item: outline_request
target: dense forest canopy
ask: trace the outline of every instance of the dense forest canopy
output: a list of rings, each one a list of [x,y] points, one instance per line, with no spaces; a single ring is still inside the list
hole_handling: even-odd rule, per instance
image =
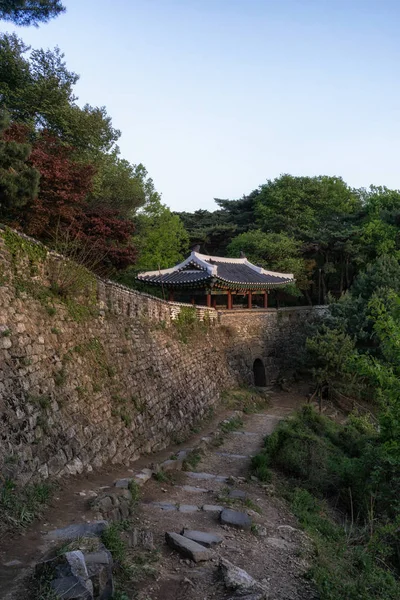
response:
[[[375,187],[356,189],[350,187],[339,177],[322,176],[312,177],[297,177],[285,174],[273,180],[269,180],[240,200],[216,200],[219,207],[215,212],[199,210],[193,213],[184,212],[178,213],[189,235],[191,244],[200,243],[204,251],[210,254],[238,256],[241,249],[255,263],[280,271],[289,271],[295,274],[304,302],[325,303],[330,293],[337,297],[349,289],[357,274],[376,258],[388,253],[399,256],[400,192],[382,187]]]

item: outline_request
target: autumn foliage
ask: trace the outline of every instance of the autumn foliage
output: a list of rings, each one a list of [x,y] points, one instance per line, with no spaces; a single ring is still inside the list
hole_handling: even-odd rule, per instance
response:
[[[42,131],[34,140],[28,163],[40,173],[39,193],[25,206],[23,211],[17,210],[12,214],[14,222],[28,234],[44,241],[51,241],[62,231],[68,231],[68,237],[85,248],[85,254],[91,245],[107,266],[122,269],[133,263],[136,257],[136,252],[130,241],[135,228],[132,221],[122,217],[118,210],[114,210],[103,207],[91,207],[86,201],[91,190],[95,169],[93,165],[77,161],[74,157],[74,149],[46,131]],[[25,143],[29,142],[29,129],[22,125],[13,124],[4,133],[4,140]]]

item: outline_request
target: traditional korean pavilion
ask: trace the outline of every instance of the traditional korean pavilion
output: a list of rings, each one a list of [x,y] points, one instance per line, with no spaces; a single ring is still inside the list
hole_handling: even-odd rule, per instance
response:
[[[292,274],[279,273],[267,270],[253,264],[241,253],[241,258],[228,258],[205,255],[200,253],[197,245],[186,260],[171,268],[140,273],[137,277],[142,282],[159,287],[166,291],[170,301],[176,300],[176,295],[189,296],[191,301],[198,304],[205,303],[208,307],[217,306],[217,297],[222,295],[226,296],[226,305],[228,309],[233,309],[233,295],[247,296],[247,308],[252,308],[253,295],[262,296],[262,307],[267,308],[268,304],[268,292],[295,281]]]

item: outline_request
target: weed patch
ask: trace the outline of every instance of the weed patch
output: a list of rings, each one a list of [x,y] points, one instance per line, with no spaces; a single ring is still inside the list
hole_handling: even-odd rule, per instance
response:
[[[227,407],[232,409],[241,410],[246,414],[256,413],[266,408],[269,404],[269,398],[264,392],[256,388],[250,387],[242,387],[242,388],[224,391],[221,395],[222,403]]]
[[[220,423],[219,428],[223,433],[228,433],[242,428],[243,426],[243,421],[240,416],[235,416],[227,420]]]
[[[41,516],[43,510],[48,503],[51,497],[53,489],[53,485],[45,483],[30,485],[23,487],[19,487],[11,479],[7,479],[0,485],[0,531],[8,531],[14,529],[20,529],[28,525]]]
[[[198,450],[194,450],[190,452],[186,458],[183,463],[183,470],[195,470],[201,460],[202,456],[202,453]]]

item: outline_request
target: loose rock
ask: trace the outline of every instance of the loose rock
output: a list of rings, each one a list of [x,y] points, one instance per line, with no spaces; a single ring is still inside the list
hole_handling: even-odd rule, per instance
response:
[[[256,580],[244,570],[234,565],[229,561],[227,559],[221,558],[219,564],[224,581],[225,586],[229,589],[234,590],[242,596],[250,595],[250,599],[255,593],[255,599],[260,600],[267,599],[268,593],[267,587]]]

